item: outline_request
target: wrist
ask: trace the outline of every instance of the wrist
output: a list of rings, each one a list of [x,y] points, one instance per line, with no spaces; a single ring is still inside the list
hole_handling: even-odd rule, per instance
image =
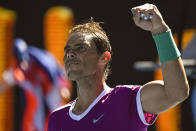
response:
[[[155,35],[163,33],[169,30],[169,29],[168,25],[164,22],[162,24],[150,32],[154,35]]]
[[[152,35],[154,39],[156,45],[160,60],[161,63],[167,62],[178,58],[180,55],[180,53],[176,45],[174,40],[170,29],[169,30],[163,33],[158,34],[156,35]]]

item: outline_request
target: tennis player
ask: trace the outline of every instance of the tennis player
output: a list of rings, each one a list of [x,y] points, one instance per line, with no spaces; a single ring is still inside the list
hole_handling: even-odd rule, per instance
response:
[[[152,124],[157,117],[157,115],[171,108],[185,100],[189,95],[189,85],[185,73],[179,50],[177,48],[173,39],[171,31],[167,24],[163,20],[162,16],[156,6],[152,4],[146,4],[132,8],[133,18],[134,21],[137,26],[147,31],[150,31],[157,47],[163,74],[163,81],[153,81],[149,82],[144,85],[120,85],[112,88],[108,87],[105,81],[110,71],[109,67],[112,51],[107,35],[97,22],[91,21],[83,24],[77,25],[70,31],[70,35],[67,43],[64,49],[65,53],[64,62],[67,75],[69,79],[77,82],[77,98],[68,104],[57,109],[50,115],[48,129],[50,131],[110,131],[146,131],[148,126]]]

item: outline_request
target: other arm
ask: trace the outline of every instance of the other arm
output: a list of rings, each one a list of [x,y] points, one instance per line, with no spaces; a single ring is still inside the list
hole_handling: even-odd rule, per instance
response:
[[[189,87],[187,78],[185,73],[183,64],[180,56],[176,56],[178,57],[173,57],[172,59],[164,60],[161,63],[161,67],[163,74],[163,81],[153,81],[148,83],[144,85],[141,91],[141,99],[142,105],[144,112],[157,114],[165,111],[169,109],[179,103],[183,101],[188,97],[189,93]],[[141,6],[140,6],[133,8],[132,7],[133,18],[136,25],[145,30],[150,31],[151,31],[153,35],[158,35],[164,33],[169,30],[169,28],[164,21],[161,15],[156,6],[155,6],[151,4],[146,4]],[[153,18],[150,20],[144,20],[140,18],[140,13],[144,13],[146,15],[152,14]],[[156,41],[157,44],[164,44],[164,42],[159,43],[159,41]],[[164,54],[162,53],[163,54],[159,54],[159,57]],[[168,44],[173,44],[172,42]],[[169,40],[169,35],[168,38]],[[160,50],[162,49],[157,49]]]

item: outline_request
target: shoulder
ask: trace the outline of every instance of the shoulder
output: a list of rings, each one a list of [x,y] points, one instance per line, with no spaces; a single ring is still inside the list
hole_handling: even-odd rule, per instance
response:
[[[132,93],[133,94],[138,92],[141,87],[142,89],[142,86],[140,85],[118,85],[112,90],[116,93],[119,93],[117,92],[122,93]]]
[[[57,112],[68,109],[71,105],[71,103],[68,103],[68,104],[61,106],[55,109],[53,112]]]
[[[157,117],[157,115],[155,114],[144,113],[142,106],[140,94],[142,89],[143,89],[143,86],[139,85],[119,85],[115,87],[114,90],[117,93],[115,94],[119,94],[118,97],[119,100],[120,98],[121,107],[122,107],[124,102],[124,106],[128,106],[129,111],[133,112],[137,112],[137,117],[140,123],[141,121],[143,125],[147,126],[153,124]]]
[[[110,94],[111,98],[115,99],[117,101],[122,101],[127,102],[129,103],[130,101],[134,102],[138,93],[142,87],[143,86],[137,85],[118,85],[112,89]]]

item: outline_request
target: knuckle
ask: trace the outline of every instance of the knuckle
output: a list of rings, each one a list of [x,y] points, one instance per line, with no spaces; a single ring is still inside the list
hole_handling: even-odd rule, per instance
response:
[[[157,9],[157,6],[155,5],[153,5],[153,9]]]
[[[150,9],[148,10],[149,12],[154,11],[154,9]]]
[[[149,5],[153,7],[155,5],[151,4]]]

